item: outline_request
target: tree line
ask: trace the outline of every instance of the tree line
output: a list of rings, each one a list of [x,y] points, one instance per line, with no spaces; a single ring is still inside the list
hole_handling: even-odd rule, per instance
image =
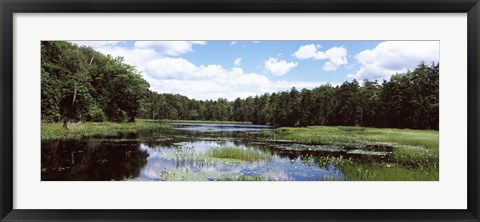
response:
[[[41,116],[42,122],[63,122],[66,129],[69,120],[82,121],[92,121],[96,122],[105,121],[119,122],[126,121],[132,121],[137,117],[141,99],[145,97],[148,91],[149,85],[134,67],[125,63],[121,57],[113,57],[97,52],[89,47],[81,47],[65,41],[41,41]]]
[[[361,85],[357,80],[347,81],[338,86],[322,85],[311,90],[307,89],[298,90],[294,87],[290,90],[276,93],[266,93],[262,95],[243,99],[238,98],[231,102],[224,98],[203,101],[191,99],[185,96],[169,94],[160,94],[150,91],[141,103],[140,118],[155,119],[245,121],[257,124],[267,124],[283,126],[336,125],[425,129],[438,129],[439,121],[439,64],[426,65],[423,61],[412,71],[392,75],[389,81],[378,82],[365,80]]]
[[[63,122],[66,128],[69,121],[110,121],[114,122],[133,121],[138,117],[148,119],[195,120],[241,121],[282,126],[334,125],[426,129],[438,129],[439,121],[439,63],[428,65],[422,62],[413,70],[392,75],[390,79],[382,82],[365,80],[360,84],[357,80],[347,81],[337,87],[329,84],[319,86],[313,89],[292,89],[287,91],[270,93],[243,99],[239,98],[232,101],[222,98],[215,100],[197,100],[176,94],[161,94],[148,90],[149,85],[134,67],[125,63],[121,57],[114,57],[100,53],[88,47],[80,47],[65,41],[43,41],[41,45],[41,113],[42,122]]]

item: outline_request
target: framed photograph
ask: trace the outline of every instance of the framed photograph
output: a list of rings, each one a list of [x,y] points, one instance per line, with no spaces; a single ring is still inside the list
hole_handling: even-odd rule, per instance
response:
[[[153,1],[21,1],[1,1],[2,21],[1,50],[1,183],[1,221],[209,221],[213,220],[272,221],[435,221],[479,221],[478,134],[479,82],[479,0],[372,1],[282,1]]]

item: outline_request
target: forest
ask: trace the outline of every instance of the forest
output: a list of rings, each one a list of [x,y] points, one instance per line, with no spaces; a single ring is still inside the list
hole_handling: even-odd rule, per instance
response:
[[[393,75],[390,80],[381,82],[364,80],[363,85],[357,81],[345,82],[339,86],[325,85],[319,86],[311,90],[306,89],[298,90],[294,87],[289,91],[274,93],[266,93],[260,96],[250,97],[243,99],[238,98],[231,102],[223,98],[215,100],[200,101],[191,99],[181,95],[161,94],[150,91],[141,103],[139,117],[147,119],[197,120],[214,120],[251,122],[257,124],[267,124],[279,126],[293,126],[332,125],[401,128],[424,129],[438,129],[439,119],[439,63],[429,66],[421,62],[413,71]]]
[[[149,85],[134,67],[125,63],[121,57],[106,56],[87,47],[79,47],[67,42],[42,42],[41,48],[42,58],[41,72],[42,90],[42,122],[60,122],[77,121],[100,122],[107,121],[116,122],[133,121],[137,118],[147,119],[236,121],[279,126],[307,126],[316,125],[339,126],[358,126],[388,128],[439,129],[439,63],[427,64],[422,62],[413,70],[392,75],[391,80],[381,82],[365,80],[361,82],[354,80],[335,86],[328,84],[319,86],[313,89],[292,89],[288,91],[268,93],[258,96],[230,101],[224,98],[203,101],[176,94],[162,94],[149,90]]]

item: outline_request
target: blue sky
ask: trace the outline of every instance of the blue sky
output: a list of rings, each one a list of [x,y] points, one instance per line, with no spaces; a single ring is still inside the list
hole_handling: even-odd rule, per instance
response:
[[[419,62],[424,61],[428,63],[439,61],[439,41],[434,41],[74,41],[78,45],[89,46],[105,54],[124,57],[126,62],[137,67],[144,77],[150,84],[150,89],[162,93],[176,93],[197,99],[216,99],[220,97],[232,100],[238,97],[244,98],[248,96],[260,95],[266,92],[274,92],[287,90],[292,87],[303,88],[311,88],[328,83],[335,85],[355,79],[360,81],[364,79],[377,80],[389,79],[392,74],[415,68]]]

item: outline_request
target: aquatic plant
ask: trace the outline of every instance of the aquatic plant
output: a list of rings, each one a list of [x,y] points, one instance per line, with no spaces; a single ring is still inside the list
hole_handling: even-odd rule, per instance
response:
[[[224,148],[220,148],[212,149],[209,154],[211,157],[218,158],[224,158],[241,160],[253,162],[254,161],[266,160],[270,160],[271,159],[271,155],[256,149],[249,149],[241,147],[222,147]]]

